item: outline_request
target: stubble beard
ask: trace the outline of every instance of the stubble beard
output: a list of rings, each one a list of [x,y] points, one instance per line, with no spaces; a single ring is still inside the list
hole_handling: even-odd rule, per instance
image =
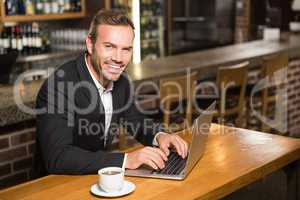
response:
[[[98,77],[100,82],[103,83],[109,81],[107,78],[105,78],[102,72],[101,68],[101,64],[100,59],[99,60],[96,52],[95,44],[94,46],[93,44],[93,48],[91,58],[92,66]]]

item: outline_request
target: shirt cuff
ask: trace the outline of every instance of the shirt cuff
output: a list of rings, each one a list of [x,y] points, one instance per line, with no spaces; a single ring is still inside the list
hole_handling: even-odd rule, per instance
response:
[[[155,136],[152,143],[153,146],[159,146],[157,139],[157,136],[161,134],[167,134],[169,133],[162,132],[158,132]]]
[[[125,166],[127,158],[127,153],[125,153],[124,156],[122,167],[122,169],[126,170],[125,169]]]

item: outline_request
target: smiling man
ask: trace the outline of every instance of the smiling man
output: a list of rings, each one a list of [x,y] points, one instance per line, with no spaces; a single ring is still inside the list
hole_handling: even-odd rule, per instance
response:
[[[115,11],[102,11],[97,12],[91,23],[89,33],[86,39],[87,51],[77,58],[59,67],[42,86],[37,97],[37,139],[33,172],[33,177],[38,177],[48,174],[82,174],[95,173],[102,167],[115,166],[133,169],[145,164],[155,169],[162,169],[169,153],[169,148],[173,146],[182,157],[187,156],[187,143],[178,136],[160,132],[151,124],[146,125],[145,121],[149,122],[136,108],[133,97],[133,91],[125,70],[132,57],[134,34],[134,27],[131,21],[125,14]],[[146,147],[127,154],[116,152],[109,152],[113,138],[119,132],[115,129],[115,125],[119,126],[123,121],[129,125],[131,133]]]

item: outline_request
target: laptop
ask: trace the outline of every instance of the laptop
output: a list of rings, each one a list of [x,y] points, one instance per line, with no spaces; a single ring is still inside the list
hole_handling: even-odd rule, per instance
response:
[[[203,156],[211,123],[213,115],[213,111],[215,110],[216,104],[215,100],[206,110],[202,112],[202,114],[195,119],[193,123],[192,130],[192,138],[188,154],[188,156],[184,159],[175,152],[170,152],[168,159],[165,163],[165,168],[159,170],[155,170],[143,164],[140,168],[131,170],[132,169],[126,169],[125,174],[127,176],[147,177],[156,178],[167,179],[182,180],[186,178],[186,177],[200,159]]]

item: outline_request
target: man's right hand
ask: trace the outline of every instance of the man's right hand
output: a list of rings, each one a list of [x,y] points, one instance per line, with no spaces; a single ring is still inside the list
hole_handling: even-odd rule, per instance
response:
[[[167,156],[161,149],[153,147],[144,147],[144,148],[131,152],[127,154],[127,160],[126,158],[125,168],[130,169],[135,169],[139,167],[143,164],[145,164],[157,170],[158,169],[163,169],[165,166],[165,161],[167,161]]]

